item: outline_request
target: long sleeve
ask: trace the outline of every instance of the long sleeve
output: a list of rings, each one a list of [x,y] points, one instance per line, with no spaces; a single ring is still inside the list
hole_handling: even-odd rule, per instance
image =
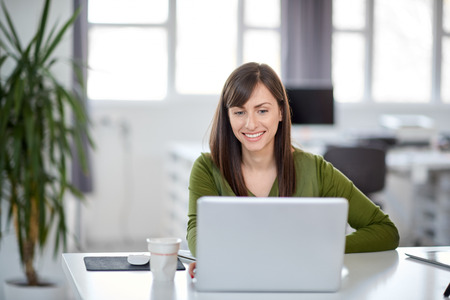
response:
[[[399,236],[398,231],[395,225],[383,211],[371,201],[358,189],[354,185],[348,178],[330,164],[320,157],[316,157],[317,177],[319,184],[320,195],[326,197],[341,197],[346,198],[349,202],[348,222],[350,226],[357,230],[346,237],[346,246],[345,253],[360,252],[367,252],[389,250],[395,249],[399,243]]]
[[[197,233],[196,229],[197,223],[197,200],[203,196],[214,196],[221,195],[219,188],[214,177],[219,177],[218,170],[214,170],[212,162],[207,154],[202,154],[194,163],[190,176],[189,189],[189,200],[188,217],[187,236],[186,236],[189,248],[194,257],[196,254],[196,241]],[[220,181],[219,186],[220,188]]]

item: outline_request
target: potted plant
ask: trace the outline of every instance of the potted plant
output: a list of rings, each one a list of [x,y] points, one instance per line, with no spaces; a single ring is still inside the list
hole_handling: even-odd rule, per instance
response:
[[[50,0],[45,0],[41,16],[34,36],[27,45],[22,45],[10,15],[3,0],[1,4],[4,17],[0,18],[0,172],[0,218],[2,206],[7,215],[6,226],[14,223],[21,263],[29,286],[38,286],[44,284],[36,272],[35,265],[36,253],[51,241],[55,244],[55,256],[60,247],[65,247],[68,230],[66,226],[65,203],[65,195],[69,192],[81,200],[83,195],[68,181],[68,167],[75,147],[85,170],[86,166],[85,151],[82,145],[82,139],[87,137],[88,143],[92,145],[88,130],[89,122],[83,101],[84,89],[76,91],[61,84],[52,68],[62,60],[54,57],[54,51],[60,43],[67,30],[74,24],[78,11],[73,14],[61,27],[55,26],[47,30],[49,14]],[[71,64],[78,75],[82,74],[72,59]],[[0,223],[0,239],[3,230]],[[79,76],[79,83],[83,82]]]

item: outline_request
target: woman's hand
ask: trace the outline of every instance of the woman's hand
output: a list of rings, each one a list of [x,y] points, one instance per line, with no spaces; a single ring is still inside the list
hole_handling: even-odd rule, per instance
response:
[[[192,278],[196,277],[195,276],[196,262],[194,262],[190,264],[188,270],[191,277]]]

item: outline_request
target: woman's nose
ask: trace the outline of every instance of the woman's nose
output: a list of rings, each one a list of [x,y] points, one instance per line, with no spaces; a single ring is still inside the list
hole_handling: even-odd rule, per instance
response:
[[[249,114],[247,118],[246,127],[247,129],[252,130],[256,127],[256,121],[255,116],[254,116],[251,114]]]

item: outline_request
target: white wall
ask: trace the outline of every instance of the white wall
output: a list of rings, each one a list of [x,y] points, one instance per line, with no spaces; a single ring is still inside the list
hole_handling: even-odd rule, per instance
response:
[[[85,231],[85,241],[90,249],[100,250],[104,247],[110,247],[113,242],[120,249],[128,249],[132,247],[140,247],[137,251],[146,250],[145,238],[151,236],[159,236],[167,233],[167,197],[164,176],[164,165],[169,144],[173,141],[192,141],[202,143],[206,135],[210,121],[215,109],[215,100],[208,103],[196,103],[172,101],[152,103],[133,103],[129,105],[121,103],[91,103],[91,112],[94,138],[97,145],[92,155],[95,192],[88,196],[83,223],[89,229]]]

